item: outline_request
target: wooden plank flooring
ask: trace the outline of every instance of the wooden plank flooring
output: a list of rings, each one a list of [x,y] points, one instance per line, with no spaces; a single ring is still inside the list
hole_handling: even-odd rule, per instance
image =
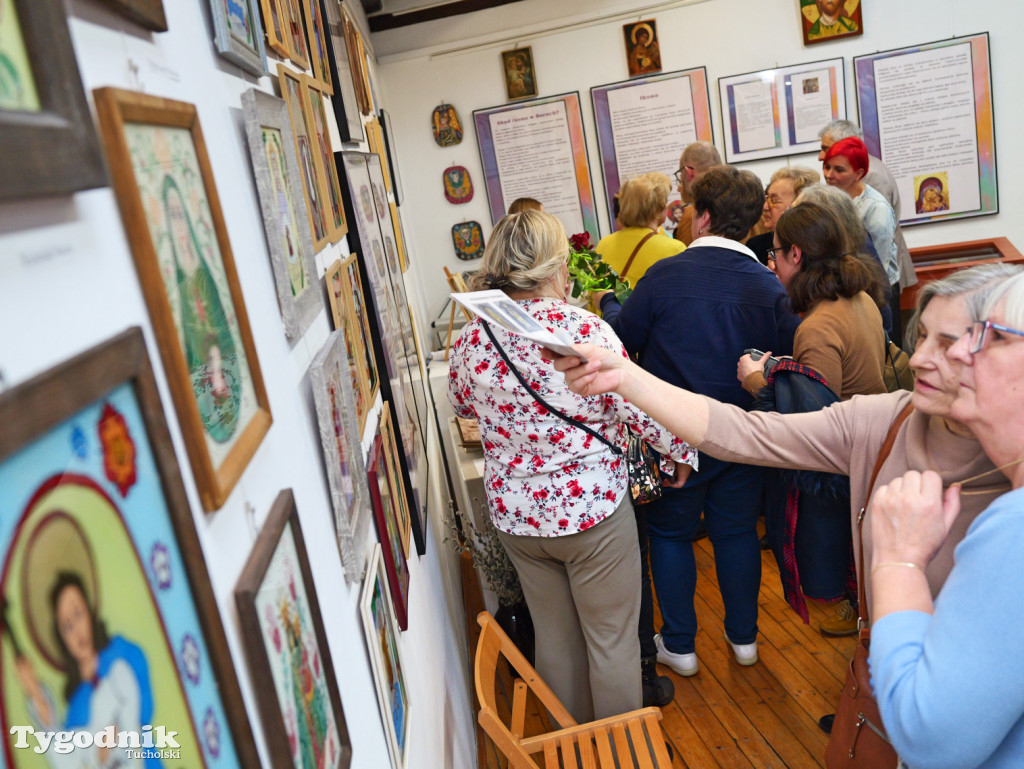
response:
[[[724,637],[722,600],[718,590],[710,540],[704,539],[694,545],[699,577],[695,604],[700,628],[696,643],[701,672],[686,679],[659,665],[660,672],[671,677],[676,688],[675,701],[663,708],[662,728],[674,751],[673,767],[684,769],[816,769],[823,766],[827,736],[818,729],[817,719],[834,711],[845,676],[847,661],[853,655],[854,638],[828,639],[819,634],[816,624],[833,613],[832,607],[808,600],[811,624],[806,626],[785,602],[775,560],[768,550],[762,552],[763,575],[759,603],[759,663],[750,667],[738,666]],[[541,733],[549,728],[533,701],[528,708],[527,734]],[[488,745],[486,766],[495,768],[506,764],[481,733]]]

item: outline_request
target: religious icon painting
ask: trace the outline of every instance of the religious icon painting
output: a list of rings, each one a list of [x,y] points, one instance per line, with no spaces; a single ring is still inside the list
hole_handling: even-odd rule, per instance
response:
[[[455,204],[469,203],[473,198],[474,190],[469,172],[464,166],[451,166],[443,172],[444,195],[449,202]]]
[[[362,434],[368,412],[373,405],[365,367],[366,361],[362,331],[352,307],[353,299],[349,290],[342,259],[337,259],[327,270],[325,276],[334,328],[344,332],[345,349],[352,392],[355,404],[360,435]]]
[[[150,315],[203,507],[207,512],[221,508],[271,425],[270,409],[205,142],[194,105],[112,88],[101,88],[93,93],[116,196]]]
[[[235,595],[251,675],[259,684],[254,689],[273,766],[318,767],[325,769],[345,769],[351,765],[352,751],[335,674],[293,494],[290,489],[279,493],[236,586]]]
[[[309,0],[281,0],[285,26],[286,41],[288,50],[288,58],[300,68],[304,70],[309,67],[309,52],[303,26],[303,4]]]
[[[263,24],[266,35],[268,47],[282,57],[287,58],[289,51],[287,44],[287,28],[286,23],[287,15],[283,10],[285,0],[260,0],[260,6]]]
[[[533,97],[537,96],[538,92],[531,47],[525,47],[501,52],[502,64],[508,100],[515,100]]]
[[[460,119],[454,105],[443,103],[435,107],[432,113],[431,120],[434,140],[441,147],[455,146],[461,143],[463,135]]]
[[[803,43],[807,45],[863,34],[863,26],[861,4],[860,0],[800,0]]]
[[[367,489],[358,419],[356,397],[364,397],[358,388],[353,390],[359,375],[350,369],[344,330],[335,330],[309,365],[317,421],[334,514],[338,543],[347,582],[359,581],[363,566],[363,546],[369,526],[370,512],[370,498]]]
[[[358,331],[355,335],[362,356],[361,363],[366,376],[368,400],[371,405],[375,402],[379,389],[379,377],[373,350],[368,307],[365,299],[357,254],[353,253],[342,262],[342,273],[345,296],[351,297],[351,311]]]
[[[409,723],[409,697],[395,616],[395,610],[389,593],[380,545],[375,545],[372,555],[360,602],[365,637],[370,657],[380,711],[385,730],[391,761],[391,769],[403,769],[407,766]]]
[[[655,18],[623,25],[629,77],[662,71],[660,51]]]
[[[322,309],[313,246],[304,215],[305,206],[301,196],[301,173],[285,101],[253,87],[241,96],[249,150],[253,166],[285,333],[289,340],[296,341],[309,327]]]
[[[323,197],[328,206],[326,211],[330,242],[336,243],[348,232],[348,226],[345,216],[339,179],[329,132],[325,103],[326,97],[319,82],[308,75],[302,75],[302,82],[304,87],[303,98],[307,127],[314,140],[314,149],[317,154],[319,174]]]
[[[136,731],[150,724],[154,740],[172,736],[182,766],[247,768],[260,765],[252,733],[141,330],[136,327],[0,395],[0,590],[0,654],[4,675],[0,676],[0,725],[7,736],[28,724],[45,731]],[[67,756],[75,767],[136,764],[119,750],[107,751],[91,743]],[[28,749],[12,750],[16,737],[5,737],[6,768],[17,769],[57,765]],[[138,760],[139,765],[162,765],[158,759]]]
[[[327,28],[319,0],[307,0],[308,4],[305,8],[306,12],[306,24],[313,76],[319,86],[326,94],[334,95],[334,88],[328,56],[328,47]]]
[[[210,4],[215,33],[215,44],[219,55],[235,64],[245,71],[258,77],[266,74],[266,58],[264,44],[264,32],[260,20],[257,0],[211,0]]]
[[[485,245],[481,225],[474,220],[457,224],[452,227],[452,234],[456,255],[460,260],[470,260],[482,257]]]
[[[402,513],[399,500],[395,495],[396,485],[404,483],[400,476],[396,477],[388,453],[388,446],[383,436],[384,420],[390,418],[391,408],[386,402],[382,414],[381,433],[376,438],[369,456],[367,474],[378,536],[381,544],[384,564],[399,629],[403,631],[408,628],[408,600],[410,579],[406,555],[411,532],[409,518],[405,519],[403,528]]]

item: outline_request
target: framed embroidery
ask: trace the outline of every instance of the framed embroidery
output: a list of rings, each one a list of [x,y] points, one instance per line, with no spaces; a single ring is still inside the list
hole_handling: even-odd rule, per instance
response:
[[[399,629],[405,631],[408,626],[409,575],[407,561],[409,539],[408,518],[403,523],[401,506],[396,495],[396,484],[401,484],[401,479],[396,477],[382,433],[376,437],[370,456],[367,474],[377,531],[381,545],[385,570]],[[386,407],[382,413],[387,416],[390,412]]]
[[[303,6],[309,0],[281,0],[283,14],[285,22],[286,41],[288,52],[288,57],[295,65],[304,70],[309,68],[309,51],[304,31]]]
[[[286,103],[258,89],[251,89],[241,95],[249,150],[254,171],[285,335],[293,342],[303,335],[322,309],[313,246],[304,216],[305,204],[302,198],[301,174]]]
[[[51,195],[61,195],[107,185],[107,178],[99,143],[81,81],[62,0],[0,0],[0,145],[3,149],[3,172],[0,176],[0,201]]]
[[[215,45],[218,52],[222,57],[235,64],[248,73],[259,77],[266,74],[266,58],[263,39],[264,33],[260,20],[257,0],[209,0],[215,33]]]
[[[348,228],[343,206],[341,189],[327,122],[327,114],[325,106],[325,96],[320,83],[307,75],[303,75],[302,83],[304,88],[303,101],[306,117],[306,126],[313,140],[313,145],[317,158],[324,201],[328,204],[326,211],[330,239],[332,243],[338,242],[347,232]]]
[[[287,23],[289,17],[285,10],[287,0],[260,0],[263,25],[267,39],[267,45],[276,53],[283,58],[288,58],[289,52],[287,37],[289,31]]]
[[[362,573],[365,540],[370,518],[370,498],[367,490],[363,458],[353,382],[357,374],[349,368],[345,347],[344,330],[333,331],[310,365],[310,373],[317,421],[333,510],[339,548],[347,581],[358,582]]]
[[[260,765],[256,748],[154,378],[141,329],[134,328],[0,395],[0,545],[0,592],[3,598],[3,653],[0,657],[0,721],[5,735],[16,725],[31,724],[49,731],[117,729],[140,731],[152,723],[154,739],[172,731],[185,765],[246,768]],[[31,750],[12,750],[14,737],[4,740],[5,767],[38,766]],[[99,766],[99,747],[75,749],[82,762]],[[91,668],[77,659],[97,660]]]
[[[280,492],[271,510],[236,587],[235,596],[251,675],[258,684],[254,689],[259,707],[264,733],[274,766],[320,767],[324,769],[346,769],[351,763],[352,751],[331,656],[293,494],[290,489]]]
[[[271,425],[271,414],[206,147],[194,105],[108,87],[93,92],[116,195],[150,315],[203,507],[209,512],[222,506]]]
[[[360,603],[366,641],[369,652],[381,715],[388,745],[392,769],[403,769],[407,766],[409,721],[409,698],[394,609],[387,585],[387,577],[383,566],[382,549],[379,545],[374,548]]]
[[[370,387],[365,367],[367,359],[365,352],[365,341],[353,308],[353,299],[349,287],[343,260],[337,259],[327,270],[325,276],[334,328],[344,333],[344,347],[358,423],[358,435],[362,435],[368,413],[374,404],[370,394]]]

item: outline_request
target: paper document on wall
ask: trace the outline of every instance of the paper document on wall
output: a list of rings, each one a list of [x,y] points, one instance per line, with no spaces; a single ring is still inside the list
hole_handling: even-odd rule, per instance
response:
[[[572,347],[573,341],[561,330],[556,328],[550,330],[544,327],[501,290],[494,289],[474,292],[451,293],[450,297],[459,304],[488,322],[495,323],[508,331],[524,337],[561,355],[576,357],[585,363],[587,359]]]

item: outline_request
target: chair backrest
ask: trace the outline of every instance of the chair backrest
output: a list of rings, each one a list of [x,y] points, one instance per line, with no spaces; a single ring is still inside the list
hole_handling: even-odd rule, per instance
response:
[[[523,737],[527,693],[531,690],[561,728],[575,726],[576,722],[556,696],[501,628],[489,612],[483,611],[476,617],[482,629],[478,642],[475,663],[475,686],[481,709],[478,718],[480,725],[510,761],[510,765],[516,769],[535,769],[539,766],[520,742]],[[519,678],[515,681],[509,724],[505,723],[500,714],[496,684],[502,659],[508,662]]]
[[[470,291],[462,273],[452,273],[447,266],[442,266],[448,283],[453,292],[460,293],[464,293]],[[458,305],[467,321],[471,321],[474,315],[464,307]]]

